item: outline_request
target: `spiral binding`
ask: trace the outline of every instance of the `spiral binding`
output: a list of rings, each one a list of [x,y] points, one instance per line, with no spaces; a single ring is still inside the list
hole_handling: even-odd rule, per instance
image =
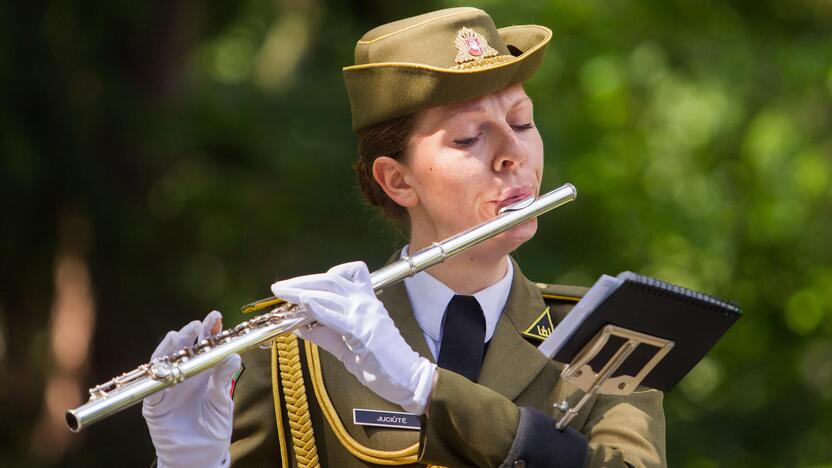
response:
[[[618,275],[619,278],[641,287],[650,289],[654,292],[666,295],[681,301],[721,311],[726,316],[741,314],[741,310],[738,304],[732,301],[725,301],[719,298],[666,282],[644,275],[628,271]]]

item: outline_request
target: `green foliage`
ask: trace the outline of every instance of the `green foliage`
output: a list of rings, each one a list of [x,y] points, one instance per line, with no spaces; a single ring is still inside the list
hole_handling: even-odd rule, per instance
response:
[[[272,279],[319,271],[348,260],[363,259],[372,267],[382,264],[401,239],[361,201],[351,166],[356,151],[339,67],[352,63],[353,42],[375,24],[462,2],[243,2],[59,2],[0,6],[5,41],[0,44],[0,65],[4,71],[0,180],[2,184],[0,360],[2,460],[17,464],[109,466],[129,452],[128,465],[147,466],[153,454],[137,409],[71,437],[69,448],[57,458],[46,458],[32,428],[44,407],[44,385],[54,371],[48,339],[56,257],[68,243],[90,266],[97,322],[83,385],[102,381],[147,357],[163,333],[214,308],[226,311],[226,322],[240,322],[239,306],[265,294]],[[599,274],[634,270],[740,302],[746,316],[666,400],[670,466],[822,466],[832,459],[832,91],[832,5],[822,0],[741,2],[591,0],[522,2],[479,1],[499,25],[540,23],[556,32],[541,71],[527,86],[546,145],[545,188],[572,181],[581,192],[577,202],[543,219],[538,236],[516,254],[529,277],[543,281],[591,284]]]

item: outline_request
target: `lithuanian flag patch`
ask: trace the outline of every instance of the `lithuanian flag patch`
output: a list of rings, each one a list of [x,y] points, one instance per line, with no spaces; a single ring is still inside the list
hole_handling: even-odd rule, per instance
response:
[[[230,391],[230,397],[233,398],[235,391],[237,382],[242,374],[245,368],[245,367],[242,363],[240,367],[240,368],[236,371],[232,377]]]

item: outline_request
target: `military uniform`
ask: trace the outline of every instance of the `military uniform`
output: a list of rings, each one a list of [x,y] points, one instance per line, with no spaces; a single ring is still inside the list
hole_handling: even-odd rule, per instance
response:
[[[243,355],[245,370],[236,384],[234,426],[231,453],[234,466],[295,466],[318,461],[325,467],[352,467],[381,465],[502,466],[552,466],[559,455],[559,444],[569,444],[554,427],[552,404],[563,400],[576,401],[582,392],[559,378],[563,366],[546,358],[535,348],[551,326],[567,314],[584,293],[585,288],[547,285],[527,280],[516,265],[508,301],[487,350],[477,384],[455,373],[440,368],[427,416],[422,417],[420,431],[353,425],[353,409],[360,408],[394,412],[403,410],[364,387],[336,359],[312,345],[286,338],[270,352],[256,349]],[[665,466],[665,431],[661,392],[641,389],[626,397],[596,396],[570,424],[585,436],[590,450],[589,466]],[[433,359],[413,314],[404,284],[388,287],[379,297],[409,345],[423,356]]]
[[[535,347],[583,295],[584,289],[529,282],[515,264],[508,298],[494,329],[475,382],[446,369],[433,369],[433,356],[413,312],[405,284],[389,286],[379,295],[383,308],[373,298],[369,313],[339,329],[322,319],[324,312],[344,317],[320,304],[316,319],[325,327],[318,329],[360,343],[355,349],[349,349],[353,374],[334,356],[289,334],[276,338],[270,352],[255,349],[243,355],[245,371],[233,381],[234,410],[230,452],[232,464],[239,466],[303,466],[348,467],[395,465],[551,467],[592,466],[665,466],[664,421],[661,392],[641,388],[627,397],[594,396],[565,431],[556,430],[552,404],[565,400],[576,402],[582,395],[577,388],[560,379],[562,366],[543,356]],[[516,25],[498,29],[486,12],[473,8],[451,8],[389,23],[370,30],[355,46],[355,64],[343,69],[351,110],[353,128],[360,136],[371,128],[426,109],[476,99],[524,82],[537,71],[553,32],[539,25]],[[195,466],[186,462],[210,449],[212,453],[201,458],[213,460],[224,448],[227,415],[214,410],[213,426],[204,419],[194,426],[192,413],[172,414],[145,406],[146,418],[158,452],[163,451],[170,465]],[[354,410],[372,410],[401,415],[402,408],[390,400],[408,407],[415,413],[390,419],[411,418],[416,430],[354,424]],[[370,283],[367,268],[350,270],[340,267],[351,292],[372,295],[363,289]],[[357,329],[372,324],[386,340]],[[300,304],[307,291],[302,285],[292,293]],[[277,282],[271,288],[276,295],[291,301],[290,296],[276,292]],[[205,405],[198,408],[200,418],[206,415]],[[417,382],[406,381],[407,377],[425,377]],[[321,335],[318,342],[334,346]],[[394,335],[393,323],[404,340]],[[339,277],[331,271],[321,276]]]
[[[580,391],[559,379],[562,366],[544,357],[535,347],[556,320],[569,312],[585,290],[571,287],[551,287],[528,281],[515,266],[511,290],[486,351],[477,383],[441,368],[425,415],[421,416],[419,430],[353,424],[353,409],[401,412],[402,408],[385,400],[364,386],[333,356],[290,335],[279,338],[270,353],[255,349],[242,357],[246,368],[237,384],[231,455],[233,464],[241,466],[308,466],[349,467],[383,465],[499,466],[577,466],[589,459],[592,466],[665,466],[662,393],[650,390],[638,391],[627,397],[596,397],[586,405],[564,433],[554,428],[553,402],[578,400]],[[355,45],[355,64],[342,69],[350,101],[353,128],[358,134],[376,125],[429,108],[480,98],[531,78],[540,65],[553,32],[539,25],[516,25],[498,29],[487,13],[475,8],[451,8],[388,23],[366,33]],[[407,344],[424,358],[434,359],[414,314],[404,284],[387,287],[379,297]]]

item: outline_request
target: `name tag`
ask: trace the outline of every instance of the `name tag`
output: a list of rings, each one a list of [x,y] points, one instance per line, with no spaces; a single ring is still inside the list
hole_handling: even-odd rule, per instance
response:
[[[361,409],[353,409],[354,424],[358,425],[383,427],[414,430],[420,430],[420,416],[410,413],[396,412]]]

